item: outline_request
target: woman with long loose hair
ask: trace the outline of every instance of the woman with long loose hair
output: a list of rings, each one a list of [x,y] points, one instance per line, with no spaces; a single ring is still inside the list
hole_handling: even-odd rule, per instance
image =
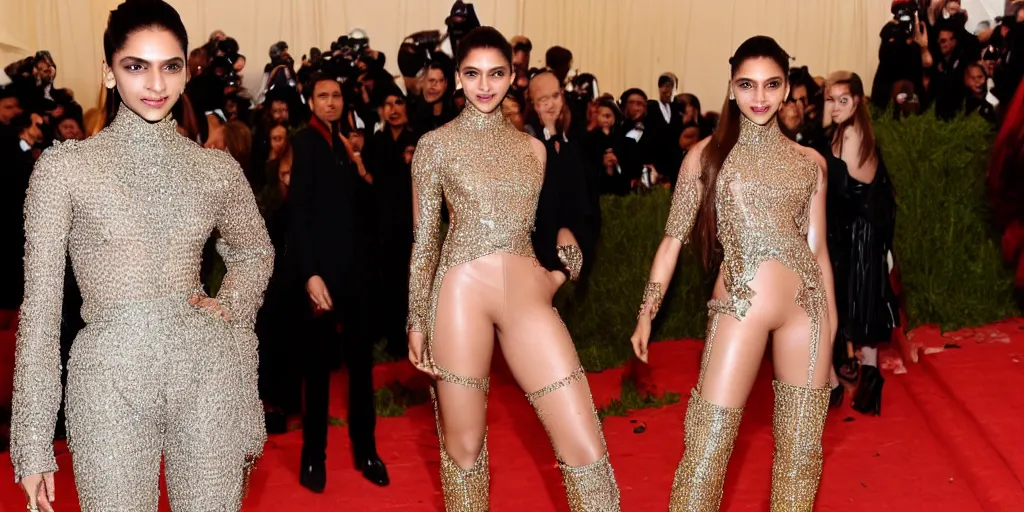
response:
[[[779,129],[777,112],[788,95],[788,55],[773,39],[759,35],[743,42],[730,60],[729,95],[716,134],[698,143],[687,155],[679,175],[666,228],[666,234],[657,251],[639,311],[637,328],[631,340],[636,355],[646,363],[651,325],[675,269],[680,250],[693,231],[707,267],[718,273],[709,307],[710,319],[698,380],[691,394],[685,420],[685,453],[675,474],[670,505],[672,511],[715,511],[720,505],[725,474],[744,408],[771,336],[773,353],[775,402],[773,426],[776,444],[773,462],[771,504],[772,511],[812,511],[822,467],[821,439],[831,390],[828,384],[835,313],[831,268],[826,243],[824,162],[818,154],[786,138]]]
[[[893,247],[896,212],[894,189],[878,149],[871,122],[869,105],[861,78],[854,73],[840,71],[827,78],[823,125],[831,129],[831,136],[818,150],[826,158],[829,181],[828,212],[829,245],[836,287],[838,333],[834,355],[838,376],[852,382],[860,381],[852,406],[858,411],[873,414],[881,413],[881,394],[884,381],[878,367],[878,344],[889,341],[893,328],[899,324],[899,307],[890,281],[888,260]],[[860,361],[855,355],[858,350],[861,355]]]

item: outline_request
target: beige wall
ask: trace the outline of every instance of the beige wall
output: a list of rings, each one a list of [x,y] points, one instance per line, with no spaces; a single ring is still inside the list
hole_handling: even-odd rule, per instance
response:
[[[634,85],[654,94],[658,75],[669,70],[681,78],[680,92],[692,92],[700,97],[706,109],[717,110],[724,98],[730,53],[746,38],[759,33],[775,37],[800,65],[808,65],[813,73],[823,75],[840,68],[855,71],[869,84],[877,64],[878,32],[889,18],[889,0],[473,0],[482,23],[495,26],[507,36],[526,34],[534,44],[533,65],[542,65],[544,49],[556,44],[570,48],[575,56],[575,68],[598,75],[600,89],[615,94]],[[403,37],[422,29],[441,29],[453,0],[169,0],[181,14],[194,46],[202,44],[214,29],[221,29],[237,39],[248,59],[245,84],[255,89],[271,43],[287,40],[296,59],[313,46],[326,47],[330,41],[356,27],[368,32],[372,46],[388,55],[388,69],[397,75],[396,50]],[[71,88],[85,108],[95,105],[102,59],[102,36],[107,14],[120,0],[0,0],[0,56],[4,64],[39,49],[49,49],[58,63],[58,86]]]

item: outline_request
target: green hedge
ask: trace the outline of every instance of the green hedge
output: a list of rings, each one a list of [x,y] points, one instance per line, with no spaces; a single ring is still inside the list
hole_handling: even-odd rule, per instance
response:
[[[910,327],[935,322],[948,329],[985,324],[1021,313],[1014,303],[1011,274],[1003,266],[997,243],[990,231],[983,185],[992,132],[984,120],[974,115],[943,123],[930,114],[901,121],[878,115],[874,125],[884,159],[897,191],[899,208],[895,246],[901,269]],[[576,343],[584,366],[593,371],[621,365],[632,353],[628,340],[635,326],[635,316],[653,257],[662,236],[670,201],[669,191],[662,190],[643,196],[602,198],[603,232],[587,291],[566,289],[555,300]],[[703,338],[706,325],[706,303],[712,285],[692,248],[686,248],[661,311],[654,325],[653,340]]]

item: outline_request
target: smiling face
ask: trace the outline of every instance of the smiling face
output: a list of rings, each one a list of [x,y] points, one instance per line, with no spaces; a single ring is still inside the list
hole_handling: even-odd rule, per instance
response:
[[[754,123],[761,125],[767,124],[778,111],[783,102],[788,95],[788,87],[784,71],[774,60],[764,57],[746,59],[737,69],[730,84],[731,94],[734,98],[742,114]]]
[[[392,95],[387,97],[382,106],[382,118],[391,128],[403,128],[408,124],[407,109],[406,102],[402,97]]]
[[[971,65],[965,70],[964,84],[969,93],[979,97],[984,95],[986,82],[986,76],[982,67],[978,65]]]
[[[185,55],[180,41],[169,31],[162,29],[144,29],[131,34],[120,49],[114,53],[111,65],[104,64],[104,81],[108,88],[116,88],[126,106],[141,117],[153,123],[165,119],[185,89],[186,78]]]
[[[499,50],[492,48],[477,48],[470,51],[463,60],[459,69],[459,78],[467,101],[480,111],[484,113],[490,113],[498,109],[511,85],[513,78],[510,63]]]

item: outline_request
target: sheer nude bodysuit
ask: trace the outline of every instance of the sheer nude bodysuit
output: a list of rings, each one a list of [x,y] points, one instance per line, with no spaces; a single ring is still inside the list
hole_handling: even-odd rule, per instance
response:
[[[417,147],[412,167],[417,214],[415,240],[411,265],[409,330],[427,335],[426,360],[437,375],[434,403],[441,449],[441,481],[448,512],[489,510],[489,476],[485,416],[488,379],[496,334],[508,365],[549,434],[562,474],[571,511],[619,511],[618,491],[586,379],[567,330],[550,303],[559,283],[536,261],[530,237],[545,168],[531,146],[529,136],[516,130],[499,111],[484,115],[469,103],[456,120],[424,136]],[[447,200],[451,221],[443,245],[440,239],[440,209],[443,193]]]
[[[724,255],[709,308],[709,325],[698,381],[690,399],[685,422],[686,450],[675,476],[670,507],[672,511],[718,511],[725,474],[743,408],[761,364],[769,336],[773,342],[775,406],[773,428],[775,439],[771,509],[775,511],[812,511],[821,471],[821,440],[830,389],[827,384],[830,357],[828,305],[822,267],[809,245],[808,236],[812,200],[824,182],[818,164],[799,151],[780,131],[775,120],[762,127],[741,116],[740,137],[718,174],[716,204],[718,236]],[[693,152],[683,165],[667,223],[666,235],[685,242],[693,226],[702,196],[700,152]]]

